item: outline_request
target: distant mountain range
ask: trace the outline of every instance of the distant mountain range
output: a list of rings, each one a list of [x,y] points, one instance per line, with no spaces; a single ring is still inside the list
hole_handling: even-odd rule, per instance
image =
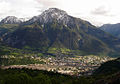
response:
[[[104,31],[109,33],[114,36],[120,38],[120,23],[116,23],[118,24],[106,24],[100,27],[100,29]]]
[[[44,50],[46,51],[52,48],[64,48],[72,50],[78,50],[93,54],[100,53],[107,53],[116,52],[120,50],[120,40],[113,36],[96,27],[89,22],[69,15],[64,11],[56,8],[50,8],[42,13],[41,15],[37,16],[34,17],[27,21],[23,22],[19,19],[13,16],[11,18],[10,16],[4,19],[0,22],[0,35],[2,39],[3,42],[12,47],[23,49],[24,48],[35,49]]]

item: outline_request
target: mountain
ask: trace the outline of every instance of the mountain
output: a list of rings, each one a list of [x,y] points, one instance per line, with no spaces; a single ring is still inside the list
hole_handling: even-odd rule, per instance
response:
[[[0,25],[0,38],[1,38],[6,35],[10,32],[14,31],[19,25],[21,22],[22,24],[22,20],[17,18],[18,17],[12,16],[7,16],[7,17],[1,20]]]
[[[120,23],[116,24],[106,24],[100,27],[100,29],[104,31],[109,33],[118,38],[120,38]]]
[[[59,23],[61,23],[65,25],[67,25],[71,20],[72,22],[70,23],[73,23],[72,17],[68,15],[65,11],[55,8],[51,8],[47,10],[42,13],[41,15],[33,17],[32,19],[27,22],[30,23],[34,23],[35,21],[39,21],[38,22],[43,24],[47,23],[51,23],[55,20]]]
[[[120,58],[117,58],[117,59],[106,62],[102,64],[99,68],[95,70],[94,74],[100,75],[102,74],[106,75],[104,74],[108,75],[106,74],[112,74],[116,73],[120,71]]]
[[[19,25],[17,24],[0,24],[0,37],[4,36],[5,35],[8,33],[12,32],[12,31],[16,30]]]
[[[120,58],[118,58],[113,60],[103,63],[98,69],[97,68],[93,74],[95,78],[96,76],[96,80],[94,84],[120,84]]]
[[[118,39],[109,34],[108,34],[101,30],[97,28],[87,21],[68,15],[65,11],[55,8],[50,8],[42,13],[41,15],[33,17],[33,18],[27,21],[22,23],[14,32],[10,33],[3,38],[3,41],[9,45],[16,48],[27,48],[25,47],[32,49],[46,50],[46,51],[52,48],[61,48],[73,50],[78,50],[93,54],[98,53],[104,53],[113,52],[117,50],[118,51],[120,46],[119,41]]]
[[[16,17],[14,16],[7,16],[7,17],[2,20],[1,20],[0,24],[20,24],[22,21]]]

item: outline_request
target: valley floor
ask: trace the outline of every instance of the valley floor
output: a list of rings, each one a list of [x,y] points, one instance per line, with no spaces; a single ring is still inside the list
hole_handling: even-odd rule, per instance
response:
[[[37,62],[42,61],[44,62],[42,63],[26,64],[22,63],[24,64],[16,64],[18,65],[13,64],[4,66],[2,66],[3,69],[14,68],[21,68],[19,69],[25,68],[37,70],[43,70],[57,72],[63,74],[73,75],[77,76],[86,75],[91,75],[94,71],[96,69],[103,63],[110,60],[114,59],[115,58],[105,57],[91,56],[93,55],[89,56],[84,56],[68,57],[60,57],[62,58],[54,57],[41,58],[39,57],[31,57],[31,60],[37,60]],[[16,58],[12,59],[14,58],[11,59],[13,61],[14,59],[18,59]],[[10,63],[12,61],[8,62]],[[10,58],[8,59],[10,60]]]

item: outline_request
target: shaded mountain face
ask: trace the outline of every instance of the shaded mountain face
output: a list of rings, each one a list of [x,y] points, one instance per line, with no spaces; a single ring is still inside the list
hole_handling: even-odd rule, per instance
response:
[[[1,38],[11,32],[15,30],[16,30],[20,23],[22,23],[22,20],[17,18],[18,17],[13,16],[9,16],[1,20],[0,25],[0,38]]]
[[[120,84],[120,58],[113,60],[103,63],[98,69],[96,69],[93,75],[97,77],[97,78],[94,84]]]
[[[22,23],[22,21],[16,17],[14,16],[9,16],[5,18],[0,22],[0,24],[18,24]]]
[[[112,74],[116,73],[120,71],[120,58],[113,60],[103,63],[99,68],[95,70],[94,75],[100,75],[104,74],[105,75]]]
[[[118,38],[120,38],[120,23],[116,24],[106,24],[100,27],[100,29],[111,34],[112,35]]]
[[[73,50],[81,50],[86,52],[97,53],[101,52],[105,53],[114,51],[119,49],[119,40],[112,36],[97,28],[88,22],[80,19],[78,18],[73,17],[69,15],[64,11],[56,8],[50,8],[42,13],[41,15],[33,17],[33,18],[28,21],[21,24],[18,29],[13,32],[9,34],[4,37],[4,42],[13,47],[20,48],[28,47],[32,48],[47,49],[52,47],[53,48],[67,48]]]
[[[13,31],[17,29],[19,25],[17,24],[0,24],[0,38],[2,35],[3,37],[5,33],[6,34]]]

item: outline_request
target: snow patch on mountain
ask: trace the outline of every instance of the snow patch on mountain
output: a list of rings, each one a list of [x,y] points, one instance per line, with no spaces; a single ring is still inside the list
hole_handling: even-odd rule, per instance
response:
[[[55,8],[49,8],[49,9],[44,11],[41,15],[37,16],[35,16],[30,20],[28,21],[31,23],[37,21],[39,21],[41,23],[45,23],[52,22],[54,20],[58,21],[60,23],[61,22],[67,25],[68,21],[69,22],[71,18],[65,11]]]
[[[7,24],[20,24],[22,21],[16,17],[14,16],[8,16],[2,20],[1,21],[0,23]]]

